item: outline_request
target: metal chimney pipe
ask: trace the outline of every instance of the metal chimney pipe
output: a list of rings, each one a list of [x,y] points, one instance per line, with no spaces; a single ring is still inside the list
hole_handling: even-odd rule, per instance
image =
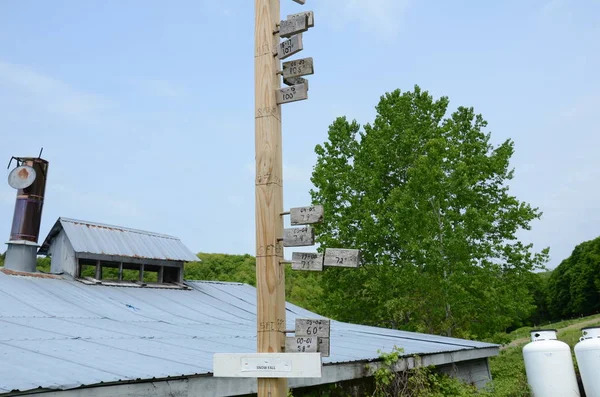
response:
[[[19,158],[21,165],[26,165],[32,167],[36,173],[36,177],[33,183],[28,187],[18,190],[10,238],[11,241],[17,241],[21,240],[30,241],[36,243],[38,242],[46,184],[48,167],[48,161],[40,158]]]
[[[29,186],[17,189],[17,195],[10,237],[5,259],[5,268],[17,271],[30,272],[35,272],[39,235],[49,162],[41,158],[25,157],[16,159],[20,167],[25,166],[31,167],[35,172],[35,178]],[[26,169],[18,171],[26,173],[28,167],[22,167]],[[29,175],[19,175],[26,179]]]

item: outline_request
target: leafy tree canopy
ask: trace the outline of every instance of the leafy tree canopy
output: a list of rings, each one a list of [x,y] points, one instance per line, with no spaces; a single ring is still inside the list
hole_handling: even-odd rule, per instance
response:
[[[183,277],[187,280],[213,280],[246,283],[255,286],[256,280],[255,257],[248,255],[238,255],[203,253],[197,255],[203,262],[186,263]],[[292,271],[291,266],[286,265],[286,300],[309,310],[320,311],[322,293],[319,274]]]
[[[553,319],[558,319],[581,315],[590,315],[600,311],[600,237],[593,240],[581,243],[575,247],[570,257],[564,260],[552,273],[548,281],[548,308]]]
[[[312,177],[315,188],[311,193],[313,201],[325,206],[325,222],[317,227],[317,240],[324,247],[349,247],[362,249],[366,265],[359,270],[329,269],[323,275],[324,307],[328,314],[341,320],[451,335],[482,336],[507,327],[519,319],[527,318],[533,308],[525,275],[542,267],[547,259],[547,250],[537,253],[516,239],[516,231],[530,228],[530,221],[540,218],[541,212],[511,195],[506,182],[514,177],[508,162],[513,153],[513,142],[508,140],[497,146],[491,145],[486,121],[471,108],[460,107],[448,116],[448,98],[436,99],[416,86],[412,92],[393,91],[380,98],[374,123],[365,125],[363,131],[357,122],[338,117],[329,128],[328,140],[314,149],[318,156]]]

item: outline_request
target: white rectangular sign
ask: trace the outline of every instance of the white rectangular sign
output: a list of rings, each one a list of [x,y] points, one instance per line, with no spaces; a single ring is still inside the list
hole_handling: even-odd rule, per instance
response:
[[[330,336],[330,319],[296,319],[295,324],[295,337],[324,337],[326,338]]]
[[[318,271],[323,271],[323,254],[317,253],[293,252],[292,255],[292,270]]]
[[[282,42],[278,45],[277,50],[278,58],[283,59],[287,58],[303,50],[302,33],[297,35],[293,36],[289,39]]]
[[[322,357],[329,357],[330,355],[330,339],[329,337],[325,338],[318,337],[318,350],[320,353]]]
[[[323,221],[324,209],[322,205],[313,205],[315,206],[299,207],[290,209],[290,221],[292,226],[301,225],[320,223]]]
[[[342,249],[326,248],[324,258],[324,266],[341,267],[351,267],[356,268],[360,266],[360,250],[354,249]]]
[[[307,88],[304,84],[300,84],[289,87],[279,89],[276,93],[277,95],[277,104],[281,104],[293,102],[302,100],[306,100],[308,98],[307,93]]]
[[[249,357],[241,360],[242,367],[241,370],[243,372],[248,372],[263,371],[267,372],[271,371],[282,372],[291,372],[292,366],[291,360],[287,360],[279,358],[263,358]]]
[[[318,341],[316,337],[295,337],[286,337],[285,346],[285,351],[292,353],[301,353],[318,352]]]
[[[308,21],[307,23],[309,28],[315,27],[314,26],[314,12],[312,11],[308,11],[299,13],[295,14],[292,14],[287,16],[287,19],[290,19],[298,17],[302,15],[306,15],[308,19]]]
[[[213,355],[213,376],[218,377],[274,378],[321,378],[321,357],[320,353],[245,353],[241,354],[231,353],[218,353]]]
[[[314,245],[314,238],[315,240],[314,230],[309,226],[298,228],[292,228],[284,229],[283,244],[284,247],[292,247],[309,246]]]
[[[281,38],[287,38],[300,33],[304,32],[308,30],[308,17],[305,15],[301,15],[291,18],[289,17],[285,20],[280,21],[279,33]]]
[[[315,74],[314,73],[313,57],[309,57],[291,61],[284,62],[282,66],[283,74],[283,78],[301,77],[302,76]]]
[[[295,78],[283,79],[283,83],[289,86],[304,84],[307,92],[309,89],[308,80],[301,77],[297,77]]]

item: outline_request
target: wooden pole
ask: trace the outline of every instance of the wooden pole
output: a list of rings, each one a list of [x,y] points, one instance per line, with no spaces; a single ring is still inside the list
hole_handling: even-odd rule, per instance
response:
[[[284,265],[280,263],[283,259],[283,247],[279,239],[283,234],[283,223],[281,215],[283,211],[281,109],[276,100],[276,91],[281,87],[278,75],[279,59],[273,54],[280,39],[278,33],[274,33],[280,18],[280,0],[255,0],[255,145],[256,177],[255,182],[256,250],[257,304],[257,352],[282,352],[285,342],[285,286]],[[258,397],[287,397],[287,378],[260,378],[258,382]]]
[[[102,278],[102,272],[101,261],[99,260],[97,260],[96,264],[96,268],[95,277],[97,280],[101,280]]]

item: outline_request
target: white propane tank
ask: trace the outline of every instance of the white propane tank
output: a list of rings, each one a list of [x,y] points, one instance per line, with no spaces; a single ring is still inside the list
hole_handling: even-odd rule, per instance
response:
[[[580,338],[580,342],[574,348],[579,369],[586,396],[593,397],[600,396],[600,327],[590,327],[582,329],[583,336]]]
[[[575,373],[570,347],[566,343],[557,340],[557,330],[535,330],[530,333],[532,341],[523,348],[523,354],[528,382],[534,397],[579,397],[580,395]]]

